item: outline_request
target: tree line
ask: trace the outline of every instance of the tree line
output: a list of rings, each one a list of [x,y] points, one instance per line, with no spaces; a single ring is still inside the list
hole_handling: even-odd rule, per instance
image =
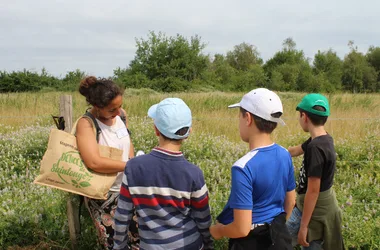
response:
[[[146,39],[142,38],[136,39],[136,55],[126,68],[118,68],[114,70],[113,80],[127,88],[148,88],[165,92],[214,90],[227,91],[246,91],[258,87],[265,87],[279,91],[328,92],[346,92],[359,93],[380,91],[380,47],[370,46],[366,54],[359,52],[353,41],[348,41],[349,51],[342,60],[332,49],[325,51],[318,51],[313,60],[305,56],[304,52],[296,47],[296,42],[291,38],[284,39],[281,50],[275,53],[273,57],[264,62],[255,46],[244,42],[236,46],[225,54],[216,54],[212,56],[204,53],[206,45],[199,36],[195,35],[189,39],[181,35],[168,36],[161,32],[150,32]],[[44,68],[41,73],[26,70],[10,72],[0,71],[0,92],[15,92],[49,90],[72,91],[77,89],[79,81],[87,74],[79,70],[69,72],[62,78],[53,77]]]

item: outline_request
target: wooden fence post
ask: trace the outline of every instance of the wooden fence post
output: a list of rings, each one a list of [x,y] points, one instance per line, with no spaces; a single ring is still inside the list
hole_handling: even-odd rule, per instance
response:
[[[79,209],[79,200],[77,195],[69,193],[67,201],[67,212],[69,232],[70,236],[71,244],[72,249],[77,249],[77,240],[79,239],[80,233]],[[65,126],[65,131],[70,133],[72,129],[72,96],[68,95],[64,95],[60,97],[60,116],[64,116]]]
[[[60,96],[60,115],[64,117],[65,125],[65,131],[69,133],[71,132],[72,126],[72,96],[68,95],[62,95],[64,96]]]

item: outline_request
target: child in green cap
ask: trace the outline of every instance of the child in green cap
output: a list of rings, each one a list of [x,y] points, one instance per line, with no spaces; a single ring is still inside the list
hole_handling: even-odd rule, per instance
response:
[[[310,133],[310,138],[300,145],[288,148],[292,158],[304,154],[303,162],[300,172],[297,190],[297,201],[291,215],[286,224],[293,238],[294,245],[299,244],[305,249],[312,249],[337,250],[344,249],[343,240],[341,230],[342,214],[340,209],[332,186],[336,167],[336,154],[333,139],[326,131],[324,126],[330,113],[330,109],[328,101],[326,97],[320,94],[307,94],[298,105],[296,109],[299,113],[299,123],[304,132]]]

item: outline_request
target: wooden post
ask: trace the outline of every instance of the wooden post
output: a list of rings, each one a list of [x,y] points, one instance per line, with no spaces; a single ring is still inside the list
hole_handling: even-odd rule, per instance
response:
[[[78,241],[80,234],[79,207],[79,202],[78,195],[73,194],[69,193],[67,201],[67,212],[69,231],[72,249],[77,249]],[[65,126],[65,131],[70,133],[72,129],[72,96],[68,95],[64,95],[60,97],[60,116],[64,116]]]
[[[64,96],[60,96],[60,116],[62,116],[64,117],[65,125],[65,131],[69,133],[71,132],[72,126],[72,96],[68,95],[62,95]]]

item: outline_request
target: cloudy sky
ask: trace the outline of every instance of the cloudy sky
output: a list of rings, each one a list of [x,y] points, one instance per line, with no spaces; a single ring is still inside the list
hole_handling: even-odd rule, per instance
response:
[[[304,50],[306,56],[312,58],[317,51],[332,48],[342,58],[348,51],[347,42],[352,39],[361,51],[366,52],[370,45],[380,46],[380,0],[322,0],[316,1],[294,0],[243,1],[201,0],[184,1],[178,0],[140,0],[136,1],[120,0],[32,0],[0,0],[0,70],[12,71],[25,69],[39,71],[44,67],[53,75],[64,76],[67,72],[78,68],[89,74],[100,76],[111,76],[116,67],[126,67],[135,55],[135,38],[146,38],[149,31],[161,31],[170,36],[178,33],[187,37],[197,34],[208,44],[204,52],[208,54],[225,53],[239,43],[246,42],[256,46],[264,60],[271,58],[275,52],[281,49],[283,40],[290,36],[297,42],[297,48]]]

